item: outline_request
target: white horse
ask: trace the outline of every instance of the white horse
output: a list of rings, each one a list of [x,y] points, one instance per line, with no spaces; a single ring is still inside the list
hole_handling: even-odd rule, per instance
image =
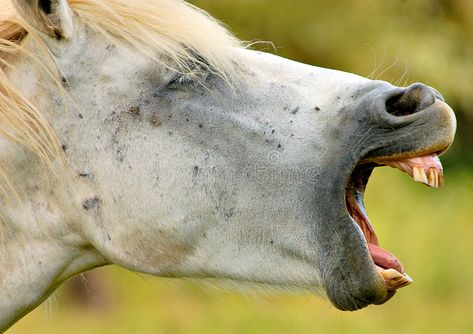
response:
[[[246,50],[234,37],[204,13],[180,0],[68,0],[0,0],[0,160],[1,164],[0,333],[48,297],[66,279],[90,269],[113,263],[135,271],[170,277],[212,277],[272,286],[297,288],[325,293],[339,310],[354,310],[388,300],[398,288],[411,283],[398,259],[381,248],[363,207],[363,192],[373,167],[386,164],[406,171],[417,180],[435,187],[442,183],[442,169],[437,156],[451,145],[456,127],[454,114],[435,90],[420,84],[402,88],[346,73],[300,64],[268,54]]]

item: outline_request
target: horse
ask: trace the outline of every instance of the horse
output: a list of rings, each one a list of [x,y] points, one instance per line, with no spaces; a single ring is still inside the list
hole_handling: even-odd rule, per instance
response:
[[[68,0],[0,0],[0,212],[1,218],[0,269],[0,332],[4,331],[47,298],[65,280],[96,267],[114,264],[134,271],[164,277],[214,278],[242,283],[307,291],[325,296],[340,310],[356,310],[388,301],[398,289],[413,282],[398,259],[381,246],[364,208],[363,196],[371,171],[378,166],[391,166],[434,188],[443,185],[443,172],[439,157],[453,142],[456,126],[455,115],[438,91],[419,82],[404,88],[352,74],[303,64],[262,52],[253,51],[208,14],[181,0]]]

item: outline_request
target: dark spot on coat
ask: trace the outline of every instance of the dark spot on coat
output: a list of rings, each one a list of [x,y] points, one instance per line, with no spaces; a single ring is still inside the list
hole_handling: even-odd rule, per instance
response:
[[[119,162],[123,162],[124,160],[124,156],[123,152],[121,148],[119,148],[119,150],[118,148],[116,152],[117,158],[117,159]]]
[[[157,114],[152,114],[149,118],[148,120],[151,126],[156,127],[157,127],[161,125],[161,121],[158,116]]]
[[[199,128],[203,128],[203,124],[199,124],[199,126],[198,124]]]
[[[198,174],[199,172],[199,168],[196,164],[193,168],[193,175],[195,178]]]
[[[78,116],[80,119],[83,119],[83,116],[80,112]]]
[[[78,174],[79,177],[84,178],[92,178],[93,176],[92,174],[84,172],[82,172]]]
[[[64,152],[67,150],[67,145],[63,144],[61,147]]]
[[[128,112],[131,116],[132,115],[136,116],[140,114],[140,107],[138,106],[134,106],[130,107],[130,108]]]
[[[277,147],[280,148],[283,146],[280,144],[278,144]]]
[[[235,210],[236,209],[232,208],[230,210],[224,213],[224,217],[225,221],[227,221],[234,216]]]
[[[88,199],[83,202],[82,206],[86,211],[97,210],[100,205],[101,200],[97,197],[93,197],[93,198]]]
[[[320,107],[316,106],[315,108],[314,106],[314,111],[320,111],[321,110]]]
[[[274,134],[275,133],[275,129],[272,129],[271,133]]]
[[[295,108],[290,112],[294,115],[297,114],[299,112],[300,108],[299,107],[297,107]]]

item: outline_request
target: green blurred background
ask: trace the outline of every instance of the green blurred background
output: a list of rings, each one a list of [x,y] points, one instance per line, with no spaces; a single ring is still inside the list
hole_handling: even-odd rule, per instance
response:
[[[436,191],[415,183],[406,175],[388,168],[380,168],[375,171],[367,190],[367,209],[383,245],[402,259],[409,273],[415,280],[414,284],[400,291],[394,299],[383,306],[373,307],[353,313],[342,313],[333,309],[328,302],[311,295],[240,294],[189,281],[152,278],[111,267],[97,271],[98,280],[90,283],[92,298],[72,301],[70,287],[60,289],[50,300],[11,329],[7,334],[42,333],[114,333],[360,333],[473,333],[473,148],[473,0],[248,0],[196,0],[191,2],[207,10],[226,24],[244,41],[262,40],[274,42],[275,48],[264,44],[254,47],[313,65],[338,69],[402,85],[420,81],[437,88],[457,113],[459,124],[457,140],[454,147],[442,158],[446,172],[446,188]]]

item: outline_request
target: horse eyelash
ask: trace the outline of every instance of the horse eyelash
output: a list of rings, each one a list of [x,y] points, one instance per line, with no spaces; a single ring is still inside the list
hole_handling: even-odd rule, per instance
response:
[[[177,89],[189,86],[193,86],[192,87],[200,85],[204,85],[208,79],[210,75],[210,73],[206,71],[197,70],[192,72],[186,73],[177,73],[169,82],[166,86],[170,89]]]
[[[187,74],[183,74],[179,73],[169,82],[168,86],[173,86],[177,85],[181,86],[182,85],[186,85],[194,82],[195,81],[192,77],[192,76]]]
[[[211,65],[201,56],[197,54],[194,54],[194,58],[190,61],[182,66],[182,72],[176,73],[175,77],[171,80],[167,86],[171,88],[178,88],[178,86],[185,86],[190,84],[205,85],[205,83],[208,79],[211,74],[215,72]]]

